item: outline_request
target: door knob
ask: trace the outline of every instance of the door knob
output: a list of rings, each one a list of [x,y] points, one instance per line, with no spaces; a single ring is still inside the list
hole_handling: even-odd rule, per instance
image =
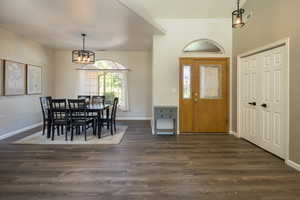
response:
[[[264,103],[260,105],[263,106],[261,107],[267,108],[267,104]]]

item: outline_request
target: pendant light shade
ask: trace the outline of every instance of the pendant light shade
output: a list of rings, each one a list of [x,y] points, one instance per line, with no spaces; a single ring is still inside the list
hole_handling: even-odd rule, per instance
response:
[[[237,10],[233,11],[232,14],[232,27],[235,28],[240,28],[244,26],[245,24],[243,20],[243,15],[245,12],[245,10],[240,8],[240,0],[237,0]]]
[[[94,64],[95,62],[95,53],[93,51],[85,50],[85,40],[86,34],[81,34],[81,35],[83,38],[83,48],[80,50],[73,50],[72,53],[72,62],[78,64]]]

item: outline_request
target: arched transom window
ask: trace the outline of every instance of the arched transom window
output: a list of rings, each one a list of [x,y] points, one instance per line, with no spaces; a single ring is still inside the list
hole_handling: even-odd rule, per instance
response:
[[[222,46],[220,45],[216,42],[212,40],[206,39],[201,39],[199,40],[193,41],[188,44],[184,47],[183,52],[187,53],[192,52],[210,53],[224,54],[225,52]]]

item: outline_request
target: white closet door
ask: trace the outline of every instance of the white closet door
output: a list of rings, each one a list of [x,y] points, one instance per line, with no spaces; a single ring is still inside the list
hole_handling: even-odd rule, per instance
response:
[[[287,133],[285,133],[287,122],[286,102],[287,100],[287,82],[286,78],[287,68],[287,63],[285,53],[286,51],[284,46],[241,59],[241,63],[240,78],[241,82],[240,95],[240,128],[241,136],[253,143],[258,145],[280,157],[285,158],[285,141],[287,137]]]
[[[257,129],[258,121],[257,115],[258,115],[256,107],[257,105],[257,97],[258,99],[257,91],[258,93],[257,86],[257,63],[258,61],[257,56],[252,56],[245,59],[243,60],[242,65],[242,89],[241,94],[242,92],[241,104],[242,108],[241,109],[241,129],[243,137],[246,139],[255,143],[258,141],[258,133]]]
[[[260,71],[261,77],[261,81],[262,99],[259,108],[260,109],[261,125],[262,140],[261,143],[262,147],[271,152],[281,157],[285,157],[285,138],[287,134],[284,132],[286,124],[286,119],[287,117],[284,110],[285,104],[285,96],[284,91],[286,88],[286,83],[285,76],[286,70],[285,57],[284,55],[285,51],[285,47],[281,47],[262,53],[263,62]]]

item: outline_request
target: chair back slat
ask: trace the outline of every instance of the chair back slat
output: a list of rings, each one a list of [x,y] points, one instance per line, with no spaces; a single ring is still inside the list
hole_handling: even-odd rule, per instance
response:
[[[51,107],[50,103],[51,101],[51,97],[49,96],[45,97],[40,97],[40,101],[42,112],[43,117],[44,121],[49,119],[49,110]]]
[[[82,108],[86,108],[87,106],[86,100],[84,99],[68,99],[68,104],[70,109]]]
[[[57,123],[55,122],[63,120],[67,121],[68,119],[68,109],[66,108],[52,108],[51,111],[51,119],[53,123]]]
[[[65,109],[67,105],[67,103],[66,99],[51,99],[51,108],[56,109]]]

